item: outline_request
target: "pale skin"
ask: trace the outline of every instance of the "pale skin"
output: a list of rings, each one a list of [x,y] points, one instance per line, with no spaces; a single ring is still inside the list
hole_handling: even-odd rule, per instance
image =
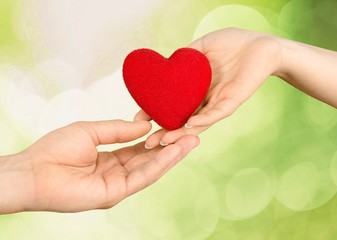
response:
[[[43,211],[76,212],[94,209],[105,209],[113,206],[126,197],[152,184],[188,154],[200,141],[194,136],[234,113],[236,109],[248,99],[270,75],[277,76],[302,91],[332,106],[337,108],[337,52],[331,51],[274,36],[240,29],[230,28],[213,32],[195,41],[189,46],[203,52],[211,63],[213,77],[210,89],[200,109],[189,119],[185,127],[173,131],[159,130],[148,138],[145,145],[148,149],[144,149],[144,143],[110,152],[97,152],[96,145],[132,141],[150,132],[149,116],[141,110],[135,117],[136,123],[122,121],[80,122],[51,132],[21,153],[0,157],[0,214],[27,211]],[[164,148],[157,145],[168,146]]]
[[[337,52],[332,51],[293,41],[276,36],[235,28],[228,28],[209,33],[193,42],[188,47],[195,48],[204,54],[210,60],[213,76],[209,91],[203,103],[198,110],[188,121],[184,127],[173,131],[168,131],[164,129],[159,130],[148,137],[145,146],[150,149],[159,145],[165,146],[175,142],[186,134],[198,134],[207,129],[217,122],[233,114],[246,100],[250,98],[269,76],[276,76],[309,95],[332,106],[337,108]],[[142,110],[135,115],[135,120],[150,120],[149,116]]]
[[[199,139],[193,135],[185,136],[172,145],[165,147],[158,147],[148,150],[144,148],[144,142],[110,152],[98,152],[97,146],[103,144],[110,144],[128,142],[140,138],[149,132],[152,126],[148,121],[130,122],[119,120],[87,122],[78,122],[56,130],[46,135],[22,152],[7,156],[0,157],[0,214],[15,213],[25,211],[41,211],[74,212],[96,209],[106,209],[115,205],[123,199],[154,183],[165,173],[181,160],[194,148],[199,144]]]

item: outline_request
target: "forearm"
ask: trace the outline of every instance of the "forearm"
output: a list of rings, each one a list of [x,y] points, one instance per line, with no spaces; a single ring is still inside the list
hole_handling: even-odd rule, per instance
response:
[[[32,167],[29,160],[27,159],[27,155],[23,153],[17,154],[8,156],[0,157],[0,214],[14,213],[24,211],[32,204],[32,200],[34,195],[33,188],[33,182],[34,180],[32,172]]]
[[[280,69],[275,75],[279,76],[290,84],[315,98],[327,103],[328,104],[337,108],[337,52],[324,49],[285,39],[280,39],[282,50],[282,60]]]

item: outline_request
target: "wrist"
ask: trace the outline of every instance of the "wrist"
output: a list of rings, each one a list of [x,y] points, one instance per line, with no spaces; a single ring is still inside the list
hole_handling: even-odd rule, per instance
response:
[[[288,82],[291,78],[292,72],[292,66],[294,66],[294,62],[296,58],[296,53],[298,53],[299,43],[286,39],[278,37],[276,38],[278,42],[280,47],[279,56],[279,62],[278,67],[277,67],[272,75],[276,76]]]
[[[264,70],[267,74],[279,77],[283,79],[287,72],[286,65],[285,55],[288,54],[285,47],[284,39],[280,37],[273,35],[264,34],[260,34],[256,36],[255,42],[257,42],[259,51],[259,56],[263,58]]]
[[[0,190],[1,194],[0,201],[0,214],[4,214],[20,212],[30,210],[34,202],[34,178],[33,171],[32,162],[29,157],[29,154],[25,152],[22,152],[17,154],[6,156],[0,157]]]

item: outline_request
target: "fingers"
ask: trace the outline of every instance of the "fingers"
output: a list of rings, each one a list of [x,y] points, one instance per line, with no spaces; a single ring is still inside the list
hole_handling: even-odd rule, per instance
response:
[[[151,121],[152,119],[145,111],[141,110],[135,115],[134,120],[135,121]]]
[[[161,129],[149,136],[145,143],[145,148],[148,149],[152,149],[158,146],[162,146],[164,147],[169,145],[170,144],[174,143],[184,136],[189,135],[197,135],[209,128],[211,126],[196,127],[188,128],[185,126],[181,128],[176,130],[170,131],[163,129]]]
[[[179,129],[172,131],[167,132],[164,134],[163,135],[160,140],[161,145],[168,146],[166,145],[172,144],[176,142],[184,136],[189,135],[194,135],[196,136],[211,126],[206,126],[204,127],[195,127],[189,128],[183,127]]]
[[[135,157],[148,152],[150,150],[148,150],[144,147],[145,143],[143,142],[141,142],[133,146],[126,147],[113,151],[111,154],[118,158],[119,162],[123,165],[124,165],[131,159]]]
[[[159,130],[152,134],[148,137],[145,143],[145,148],[147,149],[151,149],[159,145],[163,146],[167,146],[168,145],[162,142],[161,143],[161,139],[164,134],[168,132],[168,130],[162,129]]]
[[[77,122],[70,125],[70,127],[80,128],[85,131],[90,135],[96,146],[102,144],[106,144],[119,143],[131,141],[141,137],[148,133],[151,129],[151,124],[146,121],[133,122],[129,122],[121,120],[107,120],[109,121],[85,122]]]
[[[242,61],[241,66],[244,70],[240,71],[230,80],[223,78],[222,82],[224,82],[223,86],[216,91],[210,96],[209,101],[198,113],[190,118],[187,123],[188,125],[193,127],[197,126],[200,127],[212,125],[217,122],[229,116],[235,112],[245,101],[253,95],[253,94],[259,87],[268,77],[269,73],[262,72],[253,70],[258,68],[250,62],[246,60],[247,61]],[[266,65],[261,63],[260,66]]]
[[[125,162],[124,167],[127,171],[127,172],[131,172],[135,170],[136,169],[140,168],[147,163],[155,158],[158,154],[163,148],[164,147],[158,146],[150,150],[145,150],[147,151],[142,154],[136,155]]]
[[[157,146],[160,145],[160,140],[163,135],[168,131],[164,129],[162,129],[157,131],[156,132],[151,134],[147,139],[144,146],[147,150],[152,149]],[[145,111],[141,110],[135,115],[134,120],[135,121],[148,121],[152,120],[151,118]],[[164,145],[163,145],[161,146],[166,146]]]
[[[214,107],[208,109],[208,110],[204,111],[199,114],[193,116],[188,120],[187,124],[192,127],[198,126],[199,127],[204,127],[212,125],[221,120],[231,115],[240,106],[240,102],[237,101],[232,99],[224,99],[216,104]]]
[[[175,142],[182,137],[186,135],[197,135],[209,128],[211,126],[203,125],[199,126],[195,125],[192,125],[196,127],[193,127],[188,123],[186,123],[183,127],[176,130],[170,131],[169,131],[165,129],[161,129],[151,134],[147,139],[145,143],[145,148],[148,149],[152,149],[160,145],[161,146],[166,146]],[[209,105],[197,111],[201,113],[209,108],[210,109]]]
[[[220,102],[213,107],[210,107],[210,104],[199,111],[196,115],[191,117],[185,125],[185,126],[176,130],[170,131],[163,129],[159,130],[148,137],[146,141],[145,146],[148,150],[159,145],[164,146],[174,143],[184,136],[187,135],[198,135],[202,132],[206,130],[218,121],[230,115],[239,107],[239,103],[228,99]]]
[[[181,160],[194,148],[199,144],[199,139],[195,136],[190,135],[182,138],[174,144],[164,148],[156,155],[154,159],[150,160],[140,167],[133,170],[127,177],[127,196],[132,194],[150,185],[156,181],[164,174],[169,170]]]

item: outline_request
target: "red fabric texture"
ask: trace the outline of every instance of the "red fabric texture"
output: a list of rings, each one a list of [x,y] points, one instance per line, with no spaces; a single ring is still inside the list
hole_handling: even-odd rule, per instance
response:
[[[205,97],[210,85],[212,74],[210,65],[208,60],[203,54],[196,50],[191,48],[183,48],[176,50],[168,59],[158,53],[150,49],[138,49],[131,52],[126,58],[123,65],[123,77],[127,88],[133,98],[140,107],[160,126],[168,130],[173,130],[179,128],[184,125],[193,113],[194,113]]]

